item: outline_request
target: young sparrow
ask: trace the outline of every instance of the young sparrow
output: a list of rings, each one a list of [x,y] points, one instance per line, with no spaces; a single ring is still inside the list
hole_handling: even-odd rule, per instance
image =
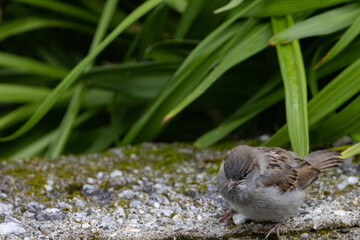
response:
[[[231,150],[223,163],[217,176],[217,187],[221,195],[228,201],[232,208],[229,213],[223,215],[221,219],[223,221],[231,217],[236,211],[244,215],[249,219],[256,221],[270,221],[276,223],[266,236],[267,239],[275,229],[279,238],[280,221],[296,213],[297,209],[303,203],[306,194],[305,189],[315,181],[322,171],[338,166],[343,161],[338,157],[341,155],[336,152],[328,150],[322,150],[311,153],[303,159],[299,157],[296,153],[279,148],[273,147],[253,147],[241,145]]]

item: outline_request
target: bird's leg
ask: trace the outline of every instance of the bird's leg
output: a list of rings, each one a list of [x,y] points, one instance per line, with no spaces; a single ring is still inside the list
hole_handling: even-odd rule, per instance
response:
[[[265,239],[269,239],[268,238],[271,234],[272,233],[276,230],[277,236],[279,240],[280,238],[280,236],[279,229],[281,225],[280,221],[279,223],[276,223],[270,226],[270,230],[269,231],[265,237]]]
[[[229,219],[233,217],[233,215],[237,212],[232,209],[231,209],[225,213],[224,214],[220,216],[220,222],[224,222],[229,220]]]

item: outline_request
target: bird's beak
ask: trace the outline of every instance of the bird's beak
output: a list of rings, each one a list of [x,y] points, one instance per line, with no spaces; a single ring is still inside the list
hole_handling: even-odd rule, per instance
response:
[[[229,191],[234,188],[237,183],[238,182],[236,182],[231,179],[228,181],[228,186],[227,184],[228,188],[228,192]]]

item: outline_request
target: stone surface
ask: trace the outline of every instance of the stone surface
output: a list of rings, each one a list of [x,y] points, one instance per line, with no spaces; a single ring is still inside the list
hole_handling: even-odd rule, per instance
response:
[[[12,215],[13,210],[13,206],[12,204],[8,204],[0,202],[0,216]]]
[[[234,215],[232,219],[235,225],[240,225],[246,222],[246,220],[247,220],[245,216],[239,213],[238,213],[234,214]]]
[[[37,218],[38,221],[51,221],[62,220],[65,216],[66,215],[65,213],[60,211],[59,209],[55,208],[49,208],[44,210],[43,210],[38,213]]]
[[[197,150],[188,145],[176,144],[154,144],[146,143],[138,146],[130,146],[112,149],[103,154],[93,154],[85,156],[72,156],[49,159],[23,159],[17,162],[0,161],[0,230],[4,232],[0,237],[9,239],[166,239],[263,239],[271,224],[246,221],[240,213],[235,214],[232,220],[226,223],[219,223],[219,216],[229,209],[229,205],[216,191],[216,175],[222,160],[206,162],[203,161],[225,155],[229,148],[220,151],[209,149]],[[360,239],[359,219],[360,185],[358,179],[360,169],[358,164],[347,161],[341,168],[323,173],[308,191],[308,197],[296,215],[286,220],[280,228],[280,233],[284,239]],[[45,185],[51,186],[51,191],[45,187]],[[347,186],[338,188],[342,184]]]
[[[340,190],[344,190],[347,186],[357,184],[359,181],[359,177],[355,176],[350,176],[345,179],[339,184],[338,185],[338,189]]]
[[[13,222],[7,222],[5,223],[0,223],[0,236],[3,235],[8,235],[12,234],[17,235],[26,233],[26,230],[20,224]]]

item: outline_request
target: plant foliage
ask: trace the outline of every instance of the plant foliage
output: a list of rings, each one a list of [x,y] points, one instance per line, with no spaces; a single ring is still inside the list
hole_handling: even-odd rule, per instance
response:
[[[227,137],[231,139],[267,133],[274,134],[264,145],[271,146],[285,146],[289,144],[301,157],[308,153],[310,144],[325,144],[347,135],[358,141],[360,132],[360,4],[351,0],[195,0],[127,0],[123,1],[113,0],[5,0],[0,3],[0,132],[0,157],[58,156],[65,153],[100,152],[112,146],[150,141],[190,141],[200,148],[209,146]],[[343,153],[346,157],[358,154],[360,146],[356,144]]]

